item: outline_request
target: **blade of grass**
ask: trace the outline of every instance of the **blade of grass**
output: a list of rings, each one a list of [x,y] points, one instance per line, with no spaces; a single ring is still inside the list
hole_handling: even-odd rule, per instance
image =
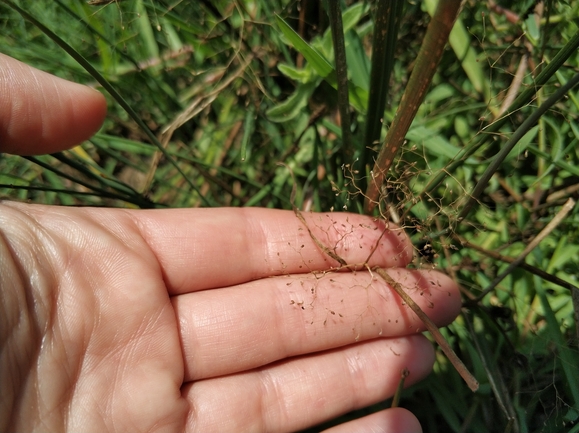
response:
[[[386,176],[396,154],[404,141],[407,132],[427,92],[447,42],[451,30],[460,10],[461,0],[441,0],[429,24],[411,75],[395,116],[376,160],[366,192],[365,205],[365,212],[370,214],[379,202],[379,195]]]
[[[141,45],[145,51],[148,59],[155,59],[159,58],[159,48],[154,35],[152,24],[149,19],[149,15],[147,14],[142,0],[137,0],[134,4],[139,30],[138,34],[142,41]]]
[[[579,296],[579,287],[554,275],[536,267],[523,262],[519,262],[517,266],[547,281],[571,291],[575,297],[575,295]],[[484,255],[506,263],[512,263],[517,259],[507,256],[505,256],[493,250],[489,250],[481,247],[480,246],[470,242],[454,232],[453,237],[464,247],[476,250]]]
[[[490,101],[490,96],[489,88],[485,73],[481,65],[477,59],[478,56],[472,43],[468,32],[460,18],[457,19],[449,36],[449,44],[460,62],[463,69],[472,85],[476,91],[483,96],[485,101]],[[433,15],[436,5],[436,0],[425,0],[426,8],[429,14]]]
[[[43,178],[48,185],[56,189],[65,189],[63,179],[58,176],[52,172],[44,170],[42,174]],[[46,200],[52,203],[57,196],[61,204],[65,206],[70,206],[76,204],[73,199],[71,195],[64,194],[55,192],[51,192],[47,191]],[[54,197],[49,197],[52,195]]]
[[[94,35],[99,51],[101,58],[103,58],[103,63],[107,62],[111,56],[109,52],[110,47],[115,47],[115,45],[104,33],[104,25],[102,21],[98,20],[94,14],[85,14],[84,18],[80,16],[60,0],[54,0],[59,6],[63,10],[70,15],[76,20],[85,22],[90,33]],[[139,69],[139,63],[126,53],[121,50],[117,50],[113,48],[115,54],[119,55],[134,65],[135,69]],[[104,65],[103,70],[109,70],[111,69],[105,66]],[[83,7],[79,8],[84,12],[87,10]]]
[[[329,1],[328,6],[335,61],[335,68],[337,79],[337,85],[338,107],[341,119],[343,164],[349,164],[353,163],[354,151],[353,141],[351,132],[349,95],[348,82],[348,73],[342,17],[339,2],[337,1]]]
[[[99,133],[90,141],[102,151],[109,153],[113,149],[123,152],[152,156],[157,149],[148,144]],[[207,169],[215,168],[218,172],[231,178],[261,190],[267,187],[267,186],[255,181],[232,170],[219,166],[215,166],[192,156],[188,153],[176,151],[169,148],[168,151],[171,155],[189,163]],[[288,200],[284,195],[275,195],[273,196],[282,201]],[[115,159],[123,160],[122,155],[115,155]],[[126,160],[125,164],[131,167],[132,163]]]
[[[360,151],[360,166],[365,175],[368,156],[368,149],[373,148],[380,139],[389,88],[391,72],[394,66],[395,47],[404,6],[404,2],[400,0],[378,2],[374,20],[374,27],[372,47],[372,61],[370,77],[370,91],[365,129],[365,136]],[[366,188],[366,184],[360,184],[360,188],[363,192]]]
[[[535,277],[537,293],[544,311],[549,339],[555,343],[560,357],[561,366],[566,378],[566,383],[568,384],[572,397],[574,401],[570,406],[575,408],[579,407],[579,370],[577,367],[579,360],[577,354],[567,344],[565,336],[561,333],[558,321],[555,315],[539,278]]]
[[[551,155],[545,152],[540,150],[535,146],[529,145],[527,148],[530,152],[544,159],[547,163],[552,164],[556,167],[560,169],[565,170],[574,175],[579,177],[579,167],[574,165],[570,164],[563,160],[554,160]],[[572,145],[567,147],[563,153],[566,154],[574,149],[577,144],[577,140],[575,140],[575,143],[569,143]]]
[[[52,157],[74,169],[86,177],[94,180],[116,191],[121,194],[126,194],[129,196],[144,198],[139,193],[129,186],[113,178],[98,166],[98,171],[95,167],[97,164],[93,165],[85,161],[79,162],[72,159],[61,152],[51,154]]]
[[[40,166],[41,167],[54,173],[61,177],[83,186],[105,197],[112,197],[130,203],[134,204],[142,208],[152,208],[156,206],[156,204],[145,198],[138,196],[122,196],[110,193],[110,192],[90,184],[63,172],[53,167],[40,159],[40,157],[27,156],[22,158],[24,158]]]
[[[249,142],[254,131],[255,125],[255,106],[251,105],[246,114],[246,119],[245,117],[243,136],[241,144],[240,157],[241,155],[241,161],[245,161],[246,159],[247,146]]]
[[[127,202],[126,197],[104,191],[87,192],[85,191],[78,191],[56,188],[42,186],[30,185],[26,185],[0,184],[0,188],[12,189],[19,190],[26,190],[48,192],[54,192],[60,195],[73,196],[96,197],[112,199]],[[166,207],[166,205],[162,204],[155,204],[155,206]]]
[[[517,432],[518,430],[516,425],[517,421],[515,411],[504,381],[503,376],[493,360],[492,354],[484,335],[479,335],[474,328],[471,317],[467,314],[462,314],[468,328],[472,339],[486,373],[490,386],[499,406],[507,419],[509,423],[515,423],[515,428]]]
[[[297,51],[301,53],[306,60],[310,63],[317,73],[329,83],[333,88],[337,89],[337,80],[335,70],[327,60],[296,33],[277,13],[275,17],[278,26],[284,35]],[[350,82],[349,83],[351,105],[359,112],[363,114],[366,110],[366,106],[368,98],[368,93],[359,87]]]

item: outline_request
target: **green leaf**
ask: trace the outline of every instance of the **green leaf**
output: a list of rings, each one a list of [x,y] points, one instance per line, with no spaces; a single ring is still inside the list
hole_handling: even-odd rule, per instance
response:
[[[294,31],[280,16],[276,14],[275,17],[278,26],[284,35],[297,51],[301,53],[308,62],[313,66],[316,71],[322,78],[326,78],[333,74],[334,70],[330,63],[317,51],[301,38],[301,36]],[[335,75],[334,77],[334,83],[335,81]]]
[[[248,144],[253,134],[255,127],[255,106],[251,105],[247,111],[245,120],[244,125],[244,131],[241,146],[241,161],[246,161],[246,152]]]
[[[266,112],[268,119],[274,122],[286,122],[293,119],[306,107],[307,107],[308,101],[316,86],[316,83],[309,83],[299,86],[293,94],[283,102],[273,107]]]
[[[17,185],[28,185],[29,183],[28,181],[17,176],[7,173],[0,173],[0,183],[4,184]]]
[[[300,83],[305,83],[310,82],[314,78],[312,69],[307,65],[302,69],[298,69],[293,66],[281,63],[277,65],[277,66],[280,71],[286,76],[291,79]]]
[[[345,41],[346,43],[346,56],[348,60],[348,67],[350,76],[353,83],[360,88],[367,92],[369,91],[370,71],[371,66],[368,57],[365,52],[362,40],[357,33],[353,31],[349,31],[346,35]]]
[[[406,135],[407,139],[421,147],[425,148],[430,154],[437,156],[442,156],[449,159],[453,159],[460,151],[460,148],[452,144],[443,137],[437,132],[430,129],[424,126],[412,126]]]
[[[488,100],[490,96],[485,73],[477,59],[478,54],[473,47],[470,36],[460,18],[457,19],[449,36],[449,43],[460,62],[462,67],[476,91],[481,94]],[[432,16],[435,10],[437,1],[433,0],[426,0],[425,4],[429,14]]]
[[[522,153],[523,154],[528,147],[535,138],[539,130],[539,124],[529,130],[517,143],[509,153],[504,161],[507,162],[519,157]]]
[[[369,5],[365,2],[361,2],[355,4],[343,12],[342,16],[343,28],[345,33],[354,28],[369,9]]]
[[[275,17],[278,25],[283,34],[294,48],[303,55],[306,60],[311,64],[315,71],[331,85],[335,89],[337,89],[337,80],[335,70],[327,60],[314,48],[301,38],[277,13]],[[351,105],[360,113],[364,113],[368,98],[368,92],[350,82],[349,83],[349,96]]]

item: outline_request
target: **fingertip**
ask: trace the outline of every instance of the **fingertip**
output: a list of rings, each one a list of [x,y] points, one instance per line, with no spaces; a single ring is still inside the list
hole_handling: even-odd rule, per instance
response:
[[[402,408],[393,408],[377,412],[356,420],[345,423],[325,431],[325,433],[360,433],[364,432],[381,433],[422,433],[422,428],[416,416],[406,409]]]
[[[422,429],[419,421],[413,413],[406,409],[398,407],[399,408],[393,408],[373,414],[375,419],[375,425],[378,429],[372,431],[383,432],[418,433],[422,433]],[[378,430],[380,427],[383,430]]]
[[[422,334],[415,334],[407,337],[400,341],[406,341],[409,347],[407,350],[409,355],[406,367],[408,371],[408,375],[405,380],[405,387],[412,385],[426,378],[432,371],[435,360],[435,351],[432,343]]]
[[[422,433],[422,429],[419,421],[413,413],[406,409],[398,407],[374,413],[368,416],[369,420],[372,424],[373,429],[365,431],[389,433],[397,432],[402,433]]]
[[[370,229],[369,236],[369,250],[373,253],[368,259],[368,265],[372,267],[376,266],[385,267],[405,267],[413,260],[413,246],[411,241],[404,229],[393,223],[380,218],[362,216],[362,218],[366,218],[370,221],[360,227],[366,227]]]
[[[424,270],[420,271],[422,279],[421,285],[425,287],[429,287],[431,292],[438,291],[437,298],[441,302],[433,306],[432,315],[429,311],[428,314],[435,323],[440,327],[446,326],[454,321],[460,313],[462,306],[462,301],[459,288],[456,282],[447,275],[436,271]]]
[[[78,144],[92,136],[100,127],[106,115],[106,100],[101,93],[91,88],[56,77],[31,67],[0,53],[0,87],[3,97],[0,103],[0,151],[13,154],[28,155],[50,153],[66,149]]]
[[[313,213],[305,216],[307,220],[312,222],[313,232],[322,239],[327,240],[328,245],[344,259],[349,264],[363,264],[372,267],[376,266],[385,267],[405,267],[412,261],[413,253],[413,245],[404,230],[395,224],[379,218],[362,215],[346,213],[325,213],[317,214]],[[330,224],[323,226],[319,221],[329,220]],[[324,231],[315,230],[324,227]]]
[[[437,326],[442,327],[452,323],[459,313],[462,307],[462,302],[459,288],[456,282],[447,275],[434,270],[418,269],[390,268],[385,271],[411,297]],[[414,314],[413,316],[417,321],[418,319]]]

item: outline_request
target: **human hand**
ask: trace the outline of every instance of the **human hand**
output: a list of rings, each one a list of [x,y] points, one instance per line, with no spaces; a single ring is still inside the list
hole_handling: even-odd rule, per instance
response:
[[[317,247],[293,212],[261,209],[183,209],[146,211],[42,206],[0,201],[0,431],[188,431],[192,432],[291,431],[301,429],[392,396],[404,368],[409,369],[408,385],[428,375],[435,357],[431,344],[419,334],[425,327],[383,281],[362,268],[354,272],[328,272],[337,263]],[[94,132],[104,117],[104,100],[98,92],[54,78],[4,56],[0,58],[0,81],[5,96],[0,109],[0,147],[5,151],[23,154],[53,152],[79,142]],[[314,235],[349,263],[363,263],[376,243],[380,242],[368,265],[388,267],[390,275],[403,285],[438,325],[449,324],[459,311],[460,300],[456,285],[442,273],[405,270],[413,251],[402,231],[394,228],[381,237],[385,224],[368,217],[341,213],[303,215]],[[391,409],[336,427],[331,431],[421,431],[416,419],[405,409]],[[32,115],[15,115],[17,108]]]

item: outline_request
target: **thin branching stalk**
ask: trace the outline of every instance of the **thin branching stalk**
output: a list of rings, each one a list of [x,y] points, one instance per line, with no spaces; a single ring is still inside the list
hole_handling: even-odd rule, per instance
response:
[[[426,197],[446,178],[448,172],[452,172],[481,147],[493,138],[510,119],[513,114],[517,112],[534,98],[536,94],[563,65],[576,52],[579,47],[579,31],[572,37],[568,42],[556,55],[551,61],[537,76],[534,81],[532,86],[527,87],[515,100],[508,109],[506,114],[489,125],[484,129],[484,133],[477,135],[469,146],[464,148],[446,168],[442,170],[432,178],[425,187],[423,191],[417,196],[417,202],[421,202]],[[407,208],[405,215],[409,210]]]
[[[570,197],[565,204],[557,214],[525,248],[521,254],[499,275],[495,278],[487,288],[483,291],[479,297],[481,299],[492,290],[521,263],[523,262],[527,255],[537,247],[565,218],[573,208],[575,205],[575,201]]]
[[[463,208],[458,218],[459,221],[463,220],[469,213],[474,205],[478,202],[478,198],[487,185],[490,179],[510,152],[519,141],[538,121],[550,108],[562,98],[574,87],[579,83],[579,73],[578,73],[555,92],[546,100],[524,121],[507,142],[486,169],[481,178],[470,195],[468,201]]]
[[[579,296],[579,288],[571,283],[534,266],[528,264],[524,262],[520,262],[516,266],[527,271],[547,281],[559,286],[572,292],[574,296]],[[507,256],[505,256],[495,251],[485,249],[475,244],[470,242],[458,234],[454,233],[453,238],[457,240],[463,247],[475,250],[486,256],[499,261],[507,263],[512,263],[517,259]]]

